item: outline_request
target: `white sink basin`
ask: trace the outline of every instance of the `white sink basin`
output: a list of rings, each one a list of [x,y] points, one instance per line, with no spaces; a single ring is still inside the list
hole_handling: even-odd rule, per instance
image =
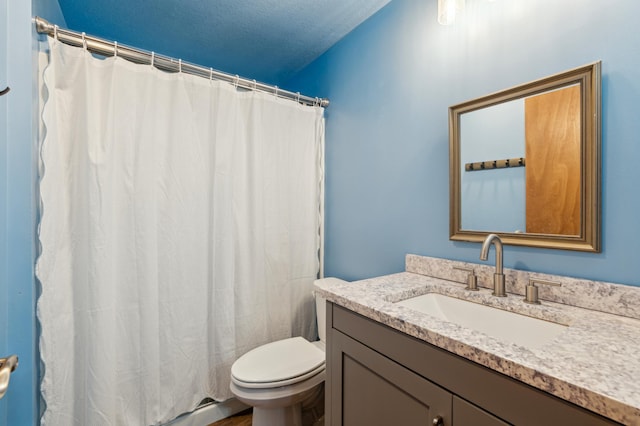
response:
[[[534,348],[542,346],[549,342],[565,330],[567,326],[514,313],[435,293],[429,293],[423,295],[404,300],[396,303],[397,304],[473,330],[481,332],[497,339],[530,348]]]

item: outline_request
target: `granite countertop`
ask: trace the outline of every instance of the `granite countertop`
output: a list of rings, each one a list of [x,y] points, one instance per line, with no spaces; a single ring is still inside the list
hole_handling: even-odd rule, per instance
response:
[[[316,291],[330,301],[369,318],[542,390],[619,422],[629,425],[640,425],[640,320],[623,316],[546,301],[539,305],[530,305],[523,302],[521,295],[510,294],[504,298],[493,297],[489,288],[475,292],[466,290],[464,284],[411,272],[390,275],[354,282],[334,280],[321,280],[316,283]],[[393,303],[425,293],[439,293],[563,324],[569,326],[560,335],[545,345],[535,348],[527,348],[496,339],[490,336]]]

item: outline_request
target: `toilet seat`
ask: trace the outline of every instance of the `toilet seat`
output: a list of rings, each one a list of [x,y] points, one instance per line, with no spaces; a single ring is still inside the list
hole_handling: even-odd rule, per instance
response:
[[[232,366],[231,375],[232,382],[239,386],[246,388],[261,389],[285,386],[303,381],[324,371],[325,367],[325,353],[316,345],[301,337],[295,337],[266,344],[250,351],[239,358]]]

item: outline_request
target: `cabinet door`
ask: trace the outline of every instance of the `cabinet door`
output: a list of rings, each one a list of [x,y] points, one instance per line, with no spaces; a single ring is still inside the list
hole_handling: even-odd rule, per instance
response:
[[[441,425],[451,426],[451,413],[452,395],[448,392],[420,376],[337,331],[331,330],[332,343],[330,355],[333,365],[328,383],[328,396],[331,400],[331,424],[348,426],[431,425],[439,417],[443,419]]]
[[[489,413],[470,403],[454,395],[453,400],[453,426],[509,426],[510,424],[503,421]]]

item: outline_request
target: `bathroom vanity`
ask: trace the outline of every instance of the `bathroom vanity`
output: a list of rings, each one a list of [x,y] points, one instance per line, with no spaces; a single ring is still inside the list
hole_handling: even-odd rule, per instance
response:
[[[583,409],[434,346],[409,336],[331,303],[331,336],[327,355],[331,366],[327,384],[331,401],[331,424],[358,425],[423,424],[494,426],[511,424],[524,425],[604,425],[617,424]],[[499,418],[509,419],[508,424]]]
[[[464,279],[452,266],[474,267],[481,283],[487,283],[492,269],[479,265],[409,255],[407,259],[407,272],[351,283],[319,284],[315,289],[327,299],[327,334],[326,425],[474,425],[583,425],[640,424],[640,363],[637,356],[640,339],[640,320],[628,317],[635,315],[633,304],[640,300],[640,289],[511,270],[506,271],[508,298],[495,298],[487,288],[476,292],[465,290]],[[427,292],[484,305],[519,316],[525,316],[562,325],[564,330],[546,340],[529,345],[527,339],[518,343],[458,324],[456,319],[449,321],[434,313],[421,312],[398,303]],[[541,290],[542,305],[524,304],[520,295],[530,274],[540,278],[561,280],[562,287]],[[581,286],[585,295],[595,292],[603,295],[602,310],[609,311],[620,308],[627,317],[580,307],[548,301],[550,299],[581,300],[575,286]],[[508,329],[514,325],[507,323],[501,325]],[[444,280],[443,275],[456,281]]]

